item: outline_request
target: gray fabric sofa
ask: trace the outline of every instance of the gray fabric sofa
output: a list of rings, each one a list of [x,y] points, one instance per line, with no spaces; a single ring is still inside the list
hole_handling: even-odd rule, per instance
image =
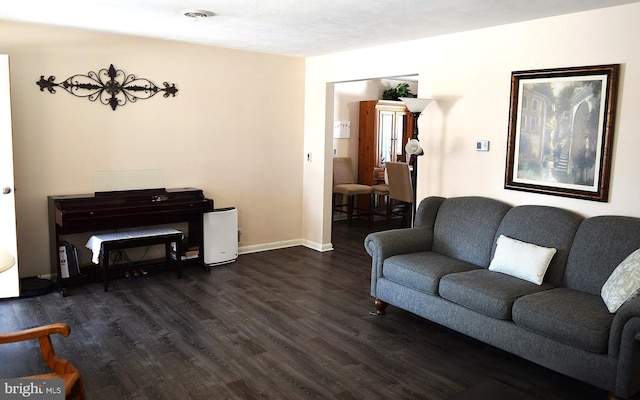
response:
[[[416,213],[414,227],[377,232],[365,237],[365,248],[372,257],[371,291],[378,314],[384,314],[385,307],[390,304],[551,369],[601,388],[618,397],[629,398],[640,390],[640,297],[627,301],[614,313],[609,312],[600,295],[601,288],[612,272],[626,257],[640,247],[640,218],[617,216],[603,216],[584,218],[573,212],[559,208],[533,205],[512,206],[494,199],[479,197],[462,197],[454,198],[428,197],[421,202]],[[557,250],[550,263],[541,286],[488,268],[496,249],[496,242],[500,235]]]

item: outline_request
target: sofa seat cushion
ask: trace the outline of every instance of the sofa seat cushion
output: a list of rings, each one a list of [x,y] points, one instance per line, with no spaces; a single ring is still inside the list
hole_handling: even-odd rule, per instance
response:
[[[492,317],[505,320],[511,319],[512,313],[512,306],[517,299],[525,295],[553,288],[551,284],[545,283],[539,285],[508,275],[483,269],[478,269],[473,271],[451,274],[443,277],[440,282],[439,293],[441,297],[465,307]]]
[[[607,353],[609,334],[614,315],[609,313],[600,296],[568,288],[554,288],[554,289],[521,297],[513,304],[512,319],[517,325],[560,342],[588,351],[598,353]]]
[[[448,274],[476,269],[479,268],[472,264],[462,261],[434,252],[418,252],[393,256],[385,260],[383,264],[383,275],[386,279],[421,292],[437,295],[439,282],[442,277]]]

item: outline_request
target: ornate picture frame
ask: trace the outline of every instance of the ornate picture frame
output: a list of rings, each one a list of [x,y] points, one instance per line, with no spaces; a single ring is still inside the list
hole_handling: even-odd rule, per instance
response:
[[[505,182],[505,188],[554,195],[606,202],[608,198],[618,80],[620,64],[521,71],[512,72]]]

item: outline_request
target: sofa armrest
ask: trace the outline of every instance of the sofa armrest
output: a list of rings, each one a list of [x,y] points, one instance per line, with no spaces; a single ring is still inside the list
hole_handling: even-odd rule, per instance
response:
[[[640,381],[639,377],[640,371],[640,316],[637,315],[627,320],[622,330],[619,347],[616,378],[614,394],[622,398],[628,398],[640,391]]]
[[[631,340],[635,340],[636,334],[640,334],[640,330],[633,334],[629,331],[623,338],[623,333],[627,324],[635,318],[640,320],[640,297],[636,297],[622,305],[617,311],[612,323],[609,338],[609,355],[613,357],[618,357],[621,351],[624,351],[623,346],[625,346],[622,339]]]
[[[432,241],[433,231],[426,228],[404,228],[378,232],[370,234],[365,238],[364,243],[365,249],[372,258],[371,287],[371,295],[375,297],[376,285],[377,279],[382,276],[382,268],[384,260],[394,255],[426,251],[430,250]]]

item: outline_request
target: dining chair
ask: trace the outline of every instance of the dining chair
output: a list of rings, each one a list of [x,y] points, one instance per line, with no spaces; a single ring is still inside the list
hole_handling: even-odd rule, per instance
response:
[[[333,212],[345,212],[344,209],[346,206],[347,222],[350,223],[353,217],[357,217],[366,214],[370,220],[372,216],[370,210],[371,203],[373,192],[372,186],[356,183],[352,160],[348,157],[333,157],[333,179],[332,208]],[[358,209],[356,199],[357,195],[365,195],[369,196],[369,205],[366,210]],[[336,195],[342,195],[342,198],[346,199],[346,203],[336,202]],[[355,215],[354,210],[358,212]]]
[[[390,222],[394,214],[402,215],[403,219],[403,226],[411,226],[411,208],[413,201],[413,190],[410,171],[409,164],[404,162],[386,162],[386,171],[388,179],[389,192],[388,196],[389,202],[389,206],[387,209],[387,221]]]

